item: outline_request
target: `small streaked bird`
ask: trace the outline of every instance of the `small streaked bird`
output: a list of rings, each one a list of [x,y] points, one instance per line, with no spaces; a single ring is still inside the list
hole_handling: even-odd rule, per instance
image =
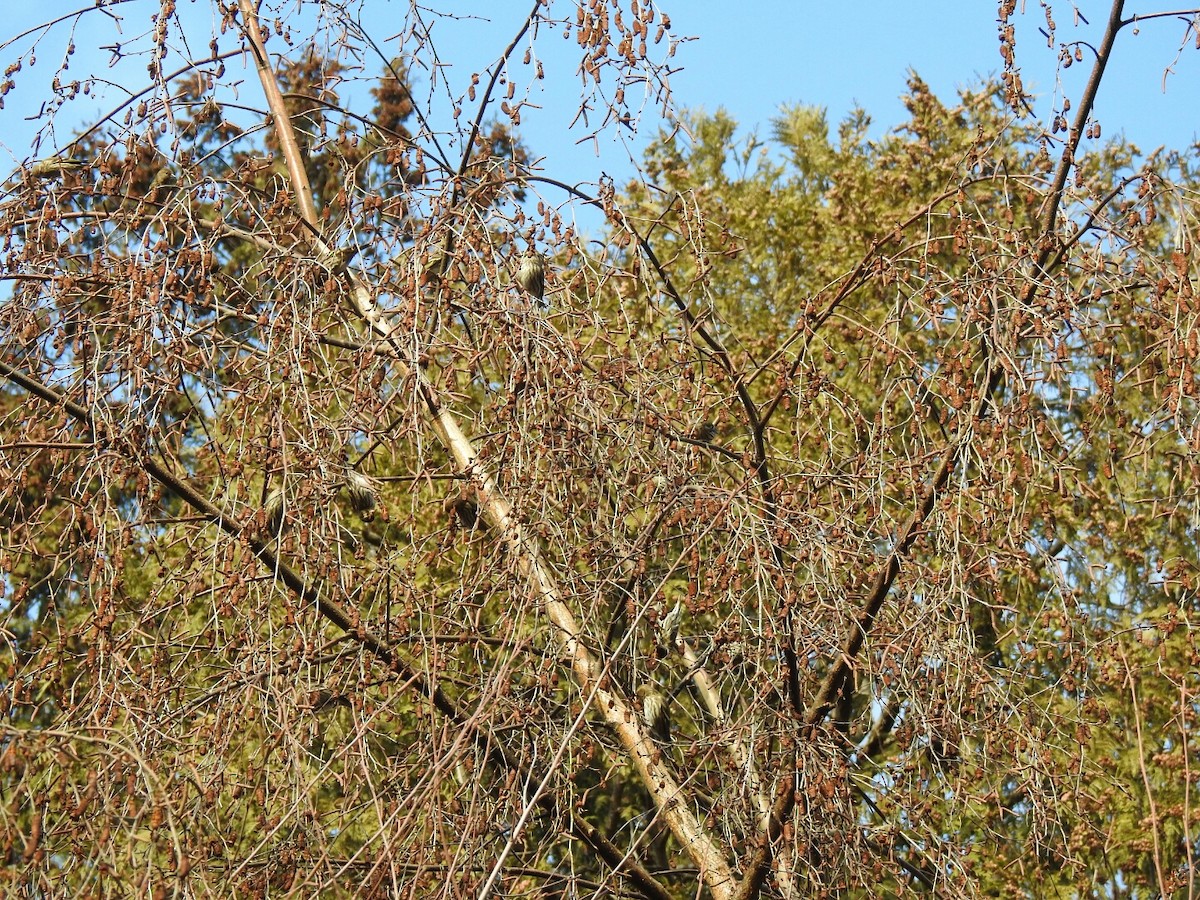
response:
[[[154,201],[158,201],[161,190],[164,200],[171,188],[177,186],[177,177],[168,164],[164,165],[155,175],[146,191],[147,197]]]
[[[545,270],[544,257],[539,253],[531,249],[524,255],[516,276],[516,280],[519,286],[544,306]]]
[[[319,264],[326,268],[334,275],[340,275],[346,272],[350,263],[359,252],[359,247],[350,246],[331,250],[319,259]]]
[[[378,498],[374,480],[352,468],[348,467],[344,470],[343,481],[352,506],[358,513],[366,513],[372,510],[376,506]]]
[[[29,173],[32,177],[49,179],[59,177],[69,172],[84,168],[88,164],[83,160],[73,157],[55,156],[35,161],[29,168]]]
[[[666,696],[649,684],[642,684],[637,688],[636,695],[642,702],[642,713],[644,722],[649,730],[651,738],[660,744],[669,744],[671,740],[670,701]]]
[[[674,606],[661,620],[659,624],[659,639],[661,644],[669,649],[674,648],[678,640],[683,614],[683,605],[677,601]]]
[[[281,488],[275,488],[270,492],[263,506],[263,516],[265,523],[265,531],[272,536],[280,536],[286,529],[285,514],[287,505],[284,493]]]

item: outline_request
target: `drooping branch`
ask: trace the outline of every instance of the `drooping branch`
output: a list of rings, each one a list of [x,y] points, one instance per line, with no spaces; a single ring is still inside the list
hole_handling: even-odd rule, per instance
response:
[[[717,362],[720,369],[731,382],[740,407],[744,414],[754,450],[751,459],[751,466],[758,485],[768,523],[774,525],[778,515],[778,503],[767,451],[766,436],[767,418],[762,415],[749,390],[750,379],[745,378],[733,361],[732,356],[716,334],[707,327],[679,291],[655,252],[648,238],[643,236],[614,205],[605,203],[573,186],[551,178],[530,176],[529,181],[539,181],[556,187],[603,212],[613,225],[631,237],[654,270],[665,293],[670,299],[689,333],[695,334]],[[795,650],[793,610],[789,609],[785,611],[787,639],[783,648],[787,700],[797,715],[801,712],[799,663]],[[778,544],[772,541],[772,559],[782,573],[783,567],[783,553]]]

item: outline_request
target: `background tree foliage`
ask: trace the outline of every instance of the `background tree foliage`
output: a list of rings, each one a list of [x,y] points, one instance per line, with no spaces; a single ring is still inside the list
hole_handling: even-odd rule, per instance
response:
[[[665,10],[640,3],[534,7],[496,64],[461,84],[441,80],[432,13],[410,6],[395,56],[384,56],[348,15],[243,1],[219,7],[210,57],[163,70],[185,28],[164,2],[149,33],[115,51],[152,59],[146,91],[69,146],[13,174],[0,211],[8,289],[0,303],[0,556],[3,615],[0,806],[7,890],[32,895],[475,897],[1192,896],[1196,893],[1196,603],[1200,302],[1196,296],[1196,149],[1143,155],[1120,139],[1102,143],[1090,107],[1128,15],[1114,2],[1086,94],[1039,120],[1020,86],[1007,0],[999,5],[1004,77],[946,103],[911,75],[906,125],[876,140],[862,111],[831,130],[821,109],[785,106],[762,142],[722,113],[672,112],[634,184],[565,185],[518,140],[521,112],[543,72],[537,35],[565,32],[578,44],[586,107],[614,129],[636,121],[624,90],[646,84],[662,94],[675,39]],[[548,254],[548,310],[521,296],[510,277],[527,246]],[[577,206],[604,213],[604,240],[589,244],[566,223]],[[233,96],[243,56],[257,64],[265,101]]]

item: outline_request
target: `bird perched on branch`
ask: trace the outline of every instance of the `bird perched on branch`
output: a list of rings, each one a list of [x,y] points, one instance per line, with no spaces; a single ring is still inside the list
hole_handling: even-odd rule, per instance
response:
[[[29,173],[32,177],[49,179],[59,177],[69,172],[84,168],[88,164],[84,160],[72,157],[55,156],[35,161],[29,168]]]
[[[659,643],[669,651],[674,648],[679,638],[679,633],[683,615],[683,607],[680,602],[676,602],[673,608],[664,615],[659,624]]]
[[[652,684],[644,683],[637,688],[636,695],[642,702],[642,711],[644,723],[649,730],[650,735],[657,743],[665,745],[671,743],[670,698],[659,691]]]
[[[543,256],[531,248],[526,252],[516,275],[516,281],[521,288],[536,299],[544,307],[545,265]]]
[[[340,275],[346,272],[350,263],[359,252],[359,248],[354,246],[334,249],[320,258],[319,263],[334,275]]]
[[[285,520],[287,502],[282,488],[275,488],[270,492],[263,506],[263,516],[266,533],[272,536],[281,536],[287,529],[288,524]]]

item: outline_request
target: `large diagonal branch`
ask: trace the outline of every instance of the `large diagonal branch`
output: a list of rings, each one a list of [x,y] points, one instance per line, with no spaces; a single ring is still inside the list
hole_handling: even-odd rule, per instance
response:
[[[582,633],[535,539],[522,527],[492,474],[479,462],[475,448],[418,367],[405,367],[405,374],[415,380],[432,428],[464,477],[474,487],[479,507],[514,555],[546,617],[554,627],[555,638],[583,696],[590,697],[609,726],[614,730],[648,791],[674,835],[701,870],[701,876],[716,900],[731,898],[736,882],[722,851],[695,814],[682,788],[663,764],[659,752],[638,724],[638,718],[621,696],[601,680],[602,668],[583,642]],[[252,0],[239,0],[248,38],[254,48],[259,74],[294,184],[302,216],[315,227],[315,214],[311,219],[303,198],[311,197],[297,145],[292,128],[260,38]],[[390,341],[392,329],[383,322],[367,291],[355,276],[350,276],[355,308],[375,333]]]
[[[1124,0],[1114,0],[1100,45],[1096,52],[1096,59],[1080,100],[1053,178],[1051,189],[1044,201],[1041,213],[1040,232],[1043,237],[1050,235],[1055,227],[1068,177],[1075,162],[1075,155],[1092,111],[1097,94],[1118,33],[1126,23],[1122,19]]]
[[[275,132],[279,142],[299,209],[304,220],[316,230],[317,216],[311,187],[300,150],[279,85],[274,75],[260,29],[257,14],[252,0],[239,0],[246,35],[270,110],[275,118]]]
[[[536,541],[518,521],[490,472],[480,463],[472,445],[449,410],[434,406],[432,390],[424,387],[435,431],[463,474],[474,485],[479,506],[513,554],[553,628],[561,653],[568,661],[582,694],[594,697],[593,702],[609,726],[613,728],[667,825],[698,866],[714,898],[721,900],[732,897],[735,880],[723,853],[692,811],[681,786],[662,763],[661,755],[640,727],[637,715],[602,675],[602,667],[584,643],[580,629]]]

